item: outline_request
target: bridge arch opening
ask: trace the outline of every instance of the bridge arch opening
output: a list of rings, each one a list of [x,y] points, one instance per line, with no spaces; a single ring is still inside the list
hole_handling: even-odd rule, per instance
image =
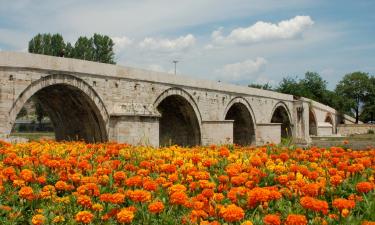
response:
[[[255,144],[255,129],[254,122],[250,113],[246,106],[242,103],[238,102],[231,105],[231,106],[227,112],[225,118],[225,120],[234,120],[233,125],[233,143],[244,146],[248,145]]]
[[[281,137],[283,138],[287,138],[292,136],[292,129],[291,122],[288,111],[284,105],[280,105],[276,107],[272,115],[271,122],[272,123],[281,123]]]
[[[61,75],[57,76],[51,75],[51,77],[44,78],[32,84],[21,94],[14,104],[10,112],[11,117],[12,131],[16,124],[16,119],[19,115],[24,105],[31,100],[38,103],[52,123],[54,133],[56,141],[67,141],[82,140],[89,143],[96,142],[104,142],[108,141],[106,125],[102,112],[99,108],[100,102],[98,98],[94,96],[94,92],[90,88],[84,81],[74,77]],[[60,80],[61,78],[65,79],[66,84]]]
[[[331,124],[332,126],[332,132],[333,134],[336,133],[334,127],[333,118],[332,120],[332,115],[329,113],[326,115],[325,122]]]
[[[312,136],[317,136],[317,122],[314,114],[312,110],[310,108],[309,113],[309,135]]]
[[[201,141],[201,136],[199,123],[198,118],[192,105],[183,97],[179,95],[170,95],[166,97],[158,104],[157,109],[161,115],[161,117],[159,120],[159,144],[162,146],[174,145],[174,144],[182,146],[193,146],[200,145]]]

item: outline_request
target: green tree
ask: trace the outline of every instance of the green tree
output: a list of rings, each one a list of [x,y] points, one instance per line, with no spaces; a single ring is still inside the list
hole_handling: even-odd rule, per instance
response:
[[[282,80],[279,84],[279,85],[276,89],[276,91],[283,93],[292,95],[297,96],[301,96],[305,97],[306,96],[304,88],[302,87],[300,82],[297,79],[297,77],[293,78],[294,77],[286,77],[282,79]]]
[[[300,85],[303,89],[303,94],[308,98],[321,102],[325,104],[329,104],[329,101],[327,101],[327,81],[323,80],[323,79],[318,73],[314,72],[306,72],[305,74],[305,78],[301,80],[300,81]]]
[[[51,55],[56,56],[64,56],[64,52],[66,47],[66,45],[61,34],[55,34],[51,36]]]
[[[254,83],[247,86],[250,87],[259,89],[268,90],[273,90],[272,86],[268,83],[264,84],[258,84]]]
[[[94,61],[94,53],[93,40],[92,38],[82,37],[83,36],[79,37],[75,44],[75,46],[73,52],[73,58],[81,59],[85,60]]]
[[[47,55],[58,56],[62,56],[63,53],[65,48],[65,44],[63,38],[60,34],[52,34],[54,35],[48,34],[37,34],[36,36],[32,38],[29,42],[28,51],[31,53],[42,54]]]
[[[43,54],[43,38],[41,34],[38,34],[29,41],[28,50],[30,53]]]
[[[93,59],[95,61],[104,63],[115,64],[114,57],[114,53],[113,48],[114,44],[113,40],[109,37],[105,35],[101,35],[95,33],[92,39],[93,39],[94,54]]]
[[[71,43],[68,42],[66,45],[66,47],[65,47],[63,56],[67,58],[73,58],[74,56],[74,48],[71,44]]]
[[[366,95],[364,100],[363,111],[362,111],[360,116],[361,120],[366,122],[369,121],[374,121],[375,119],[375,76],[371,76],[369,79],[368,88],[368,94]]]
[[[38,34],[32,38],[29,42],[28,51],[32,53],[48,55],[80,59],[99,62],[106,63],[115,64],[114,57],[115,55],[113,50],[114,44],[113,40],[109,36],[97,34],[95,33],[92,38],[84,37],[83,36],[78,38],[73,47],[71,43],[65,43],[63,38],[61,34],[52,34],[54,35],[49,34]]]
[[[47,114],[44,109],[41,103],[37,99],[33,99],[35,110],[36,118],[38,122],[39,126],[40,129],[43,118],[47,116]]]
[[[369,93],[369,83],[370,81],[368,73],[358,72],[352,72],[354,73],[346,74],[344,77],[337,85],[335,90],[337,94],[344,97],[352,110],[354,111],[357,124],[359,121],[359,117],[361,105],[363,105]]]

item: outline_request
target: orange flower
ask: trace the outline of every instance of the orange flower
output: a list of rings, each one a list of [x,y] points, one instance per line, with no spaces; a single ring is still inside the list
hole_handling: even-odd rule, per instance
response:
[[[321,213],[326,214],[328,213],[328,209],[329,207],[327,202],[325,201],[320,200],[310,197],[303,197],[300,199],[300,203],[304,208],[309,209],[316,212],[323,212]]]
[[[345,208],[345,209],[342,210],[341,215],[341,216],[345,218],[346,217],[349,215],[350,211],[349,210]]]
[[[273,214],[270,214],[266,215],[263,219],[264,224],[269,225],[280,225],[281,223],[280,217],[277,215]]]
[[[125,200],[125,195],[120,193],[116,193],[112,194],[112,195],[110,199],[110,202],[114,204],[122,204]]]
[[[158,201],[154,202],[150,204],[149,203],[148,209],[151,213],[156,214],[162,212],[164,209],[164,204],[162,202]]]
[[[236,204],[231,204],[230,206],[224,207],[220,209],[220,216],[227,222],[235,222],[239,221],[243,219],[245,214],[242,208],[235,205]]]
[[[24,181],[25,180],[27,182],[31,182],[33,179],[33,173],[32,171],[27,169],[23,169],[20,174],[20,175]]]
[[[343,179],[342,177],[338,175],[335,175],[331,177],[330,180],[331,184],[335,186],[336,186],[342,183]]]
[[[131,177],[127,179],[126,178],[125,184],[129,187],[142,186],[142,183],[143,181],[141,176],[133,176],[135,177]]]
[[[125,180],[126,178],[126,173],[122,171],[116,171],[113,176],[113,177],[117,183],[119,183]]]
[[[219,151],[220,151],[219,155],[222,157],[228,157],[230,155],[230,151],[225,147],[221,147]]]
[[[172,204],[179,205],[183,205],[187,202],[188,198],[188,197],[185,192],[179,191],[177,191],[170,195],[170,203]]]
[[[45,217],[41,214],[37,214],[33,216],[32,219],[32,224],[35,225],[40,225],[44,224],[45,220]]]
[[[286,175],[281,175],[276,178],[278,182],[282,185],[286,185],[288,181],[288,176]]]
[[[168,192],[169,190],[169,194],[173,194],[175,192],[184,192],[188,189],[183,185],[181,184],[177,184],[172,186],[170,188],[169,186]]]
[[[92,210],[100,212],[103,211],[104,208],[101,204],[97,203],[93,205],[92,206]]]
[[[344,209],[353,209],[355,206],[355,201],[351,200],[344,199],[342,198],[337,198],[339,199],[334,199],[333,204],[332,202],[333,207],[334,207],[340,210],[341,212]]]
[[[89,196],[85,195],[81,195],[77,197],[77,203],[82,206],[88,208],[90,208],[92,205],[91,198]]]
[[[374,189],[374,185],[372,183],[368,182],[359,182],[356,186],[357,191],[360,193],[367,193],[373,190]]]
[[[118,222],[121,223],[131,223],[134,217],[134,213],[128,209],[122,209],[121,211],[117,213],[116,217]]]
[[[65,182],[63,181],[57,181],[55,185],[57,191],[58,190],[62,190],[60,191],[67,190],[69,185]]]
[[[21,198],[29,200],[32,200],[34,197],[33,189],[31,187],[25,186],[27,187],[22,187],[18,193]]]
[[[92,219],[93,219],[94,215],[88,211],[81,211],[77,213],[75,217],[75,220],[80,223],[84,223],[86,224],[91,223]]]
[[[137,202],[147,202],[151,200],[151,193],[147,191],[141,190],[135,190],[130,193],[130,196],[129,196],[132,201]]]
[[[248,197],[248,205],[253,208],[254,207],[258,204],[261,203],[267,202],[273,200],[280,199],[282,196],[280,192],[274,190],[270,190],[266,188],[256,187],[249,192]]]
[[[156,181],[149,180],[147,182],[146,180],[143,184],[143,188],[148,191],[156,191],[158,187],[158,183],[154,182]]]
[[[307,196],[313,197],[317,197],[319,194],[319,192],[321,188],[319,184],[315,183],[310,183],[312,184],[307,184],[301,188],[302,193]]]
[[[289,214],[287,217],[286,222],[285,220],[285,225],[305,225],[307,224],[307,220],[305,216],[303,215],[293,214]]]

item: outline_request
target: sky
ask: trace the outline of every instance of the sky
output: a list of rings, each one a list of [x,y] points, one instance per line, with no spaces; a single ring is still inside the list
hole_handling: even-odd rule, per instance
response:
[[[116,64],[170,73],[174,75],[174,60],[178,60],[177,67],[178,75],[194,78],[246,85],[253,83],[268,83],[276,87],[283,77],[303,77],[306,71],[318,72],[328,83],[328,88],[332,90],[345,74],[356,71],[362,71],[375,75],[375,0],[230,0],[173,0],[107,0],[0,0],[0,51],[15,51],[26,52],[29,39],[39,33],[61,33],[66,41],[74,43],[79,36],[91,36],[95,33],[108,35],[115,41]]]

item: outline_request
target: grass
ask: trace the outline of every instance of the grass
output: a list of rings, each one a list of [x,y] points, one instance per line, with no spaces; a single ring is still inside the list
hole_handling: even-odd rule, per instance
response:
[[[345,139],[346,140],[350,143],[346,145],[346,147],[354,149],[367,149],[367,147],[371,146],[375,146],[375,134],[354,134],[356,135],[352,135],[343,137],[313,137],[313,140],[312,145],[323,147],[338,146],[342,146]]]
[[[14,137],[16,137],[25,138],[31,141],[36,140],[40,140],[42,138],[54,139],[55,138],[55,134],[52,132],[16,132],[18,133],[13,133],[9,136]]]

